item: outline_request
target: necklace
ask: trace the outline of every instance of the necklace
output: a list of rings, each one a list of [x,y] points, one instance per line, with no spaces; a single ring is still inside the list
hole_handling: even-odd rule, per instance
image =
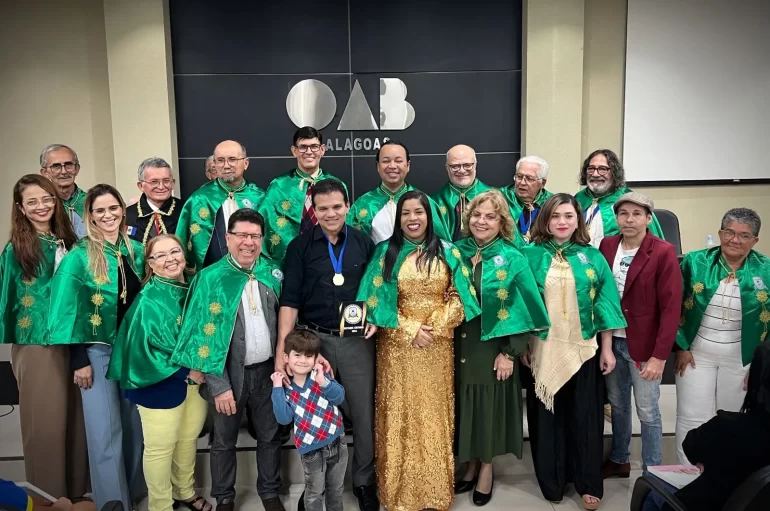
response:
[[[245,189],[247,181],[243,180],[240,185],[233,189],[228,186],[219,179],[217,179],[217,183],[228,195],[228,199],[234,200],[234,194],[239,192]]]
[[[450,182],[449,184],[452,189],[460,195],[460,199],[459,203],[460,207],[460,230],[464,229],[464,213],[467,205],[466,194],[474,189],[478,181],[479,180],[475,180],[472,184],[465,188],[460,188],[456,186]]]
[[[561,246],[557,245],[551,240],[549,243],[555,251],[554,257],[559,265],[560,275],[559,277],[561,290],[562,311],[563,319],[568,320],[567,305],[567,300],[566,281],[568,276],[567,272],[569,268],[569,263],[563,253],[567,249],[573,245],[571,241],[566,244]]]
[[[399,188],[396,192],[392,192],[386,187],[381,183],[379,186],[379,190],[389,198],[389,202],[396,202],[396,198],[407,188],[407,184],[404,182]]]
[[[236,270],[247,275],[249,280],[246,285],[247,299],[248,299],[249,307],[253,315],[257,314],[258,308],[257,302],[254,297],[253,284],[256,279],[254,277],[252,271],[248,271],[238,265],[234,262],[229,254],[226,258],[227,262]],[[255,264],[256,267],[256,261]]]

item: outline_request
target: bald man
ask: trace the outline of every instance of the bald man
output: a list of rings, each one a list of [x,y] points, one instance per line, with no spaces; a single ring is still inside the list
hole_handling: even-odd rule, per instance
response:
[[[244,179],[244,174],[249,165],[246,148],[237,141],[227,140],[217,145],[213,155],[217,178],[203,185],[193,193],[184,205],[180,214],[176,233],[188,250],[188,264],[197,271],[216,262],[228,253],[225,240],[226,228],[230,215],[238,209],[244,208],[257,209],[265,195],[265,191]]]
[[[492,188],[477,179],[476,175],[477,167],[476,153],[472,148],[466,145],[456,145],[447,152],[445,167],[450,181],[432,197],[438,203],[440,213],[444,222],[447,226],[454,242],[464,236],[462,232],[463,224],[462,215],[468,203],[477,195]]]

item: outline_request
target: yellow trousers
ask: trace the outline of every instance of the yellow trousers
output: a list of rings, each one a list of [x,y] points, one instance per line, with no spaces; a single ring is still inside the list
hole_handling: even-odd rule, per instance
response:
[[[197,439],[206,419],[208,405],[199,395],[199,385],[189,385],[187,391],[187,397],[181,405],[172,409],[151,409],[138,406],[144,438],[143,468],[148,490],[148,506],[150,511],[172,511],[173,500],[188,500],[194,497],[194,475]]]

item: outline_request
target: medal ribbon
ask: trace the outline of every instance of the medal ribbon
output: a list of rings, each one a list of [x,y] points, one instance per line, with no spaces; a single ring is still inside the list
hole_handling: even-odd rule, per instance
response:
[[[535,209],[532,204],[527,204],[524,210],[521,214],[519,218],[519,225],[522,235],[528,235],[530,229],[539,211],[539,207]],[[525,221],[525,211],[529,211],[529,221]]]
[[[326,233],[324,231],[324,236],[326,237],[328,246],[328,250],[329,254],[335,274],[336,275],[342,275],[342,269],[344,253],[345,252],[348,239],[347,230],[347,225],[345,225],[345,234],[343,243],[340,252],[339,257],[334,256],[334,246],[329,239]]]

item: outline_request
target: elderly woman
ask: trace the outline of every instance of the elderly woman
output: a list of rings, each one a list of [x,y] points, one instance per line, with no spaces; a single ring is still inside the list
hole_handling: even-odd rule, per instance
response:
[[[493,483],[492,461],[494,457],[511,453],[521,458],[523,435],[521,385],[518,372],[518,357],[526,351],[530,331],[548,328],[550,323],[531,270],[526,259],[513,244],[514,223],[504,196],[496,190],[481,193],[468,204],[463,222],[465,238],[456,243],[465,265],[472,268],[473,284],[482,309],[482,315],[464,323],[455,330],[456,446],[458,462],[468,462],[465,475],[455,486],[455,494],[468,492],[475,487],[473,503],[479,506],[487,504],[491,498]]]
[[[745,208],[730,209],[724,216],[719,230],[720,246],[688,253],[682,264],[684,299],[677,343],[681,349],[676,357],[677,414],[676,437],[679,462],[688,462],[682,446],[687,433],[710,420],[718,410],[739,411],[745,396],[744,384],[753,352],[757,345],[767,337],[770,314],[768,310],[768,286],[770,282],[770,260],[752,249],[757,244],[761,221],[756,212]]]

